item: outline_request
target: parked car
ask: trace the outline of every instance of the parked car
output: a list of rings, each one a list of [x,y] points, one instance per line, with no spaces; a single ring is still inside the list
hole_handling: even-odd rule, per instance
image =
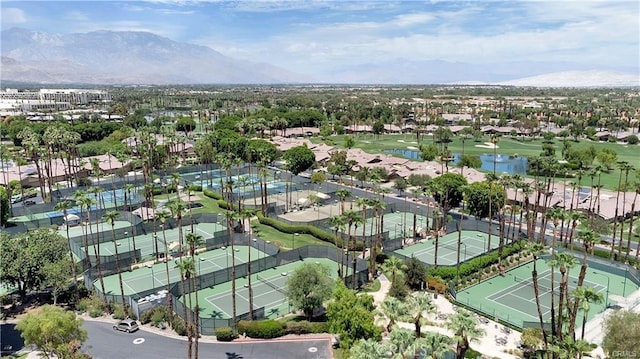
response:
[[[33,198],[37,197],[37,192],[32,192],[28,193],[25,193],[24,197],[25,199],[29,198]]]
[[[23,200],[23,199],[22,195],[18,194],[11,197],[11,202],[14,204],[18,203]]]
[[[114,325],[112,329],[122,331],[129,333],[137,331],[139,328],[138,324],[135,320],[129,319],[123,319],[125,320],[121,320]]]
[[[29,206],[37,204],[36,203],[35,201],[31,200],[27,200],[23,202],[24,207],[25,206]]]

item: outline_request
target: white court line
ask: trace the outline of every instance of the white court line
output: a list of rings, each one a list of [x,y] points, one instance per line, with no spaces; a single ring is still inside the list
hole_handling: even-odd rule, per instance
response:
[[[132,292],[133,294],[137,294],[139,292],[135,291],[131,286],[128,285],[130,284],[126,283],[128,282],[123,280],[123,284],[129,288]]]
[[[527,316],[527,317],[531,317],[535,318],[535,316],[533,316],[530,314],[522,311],[516,308],[511,307],[503,303],[501,303],[487,297],[487,299],[493,302],[499,306],[505,308],[507,308],[511,310],[519,312]]]

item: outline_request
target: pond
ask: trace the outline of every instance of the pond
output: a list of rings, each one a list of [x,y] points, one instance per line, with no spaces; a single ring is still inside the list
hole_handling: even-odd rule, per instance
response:
[[[499,174],[503,173],[525,175],[528,167],[528,159],[525,157],[517,157],[508,155],[498,154],[495,157],[496,174]],[[403,149],[393,149],[384,151],[393,154],[399,154],[410,159],[420,159],[420,152],[415,150]],[[478,155],[482,162],[481,170],[492,172],[493,171],[494,159],[494,155],[489,154]],[[460,154],[454,154],[454,158],[453,165],[457,164],[460,158]]]

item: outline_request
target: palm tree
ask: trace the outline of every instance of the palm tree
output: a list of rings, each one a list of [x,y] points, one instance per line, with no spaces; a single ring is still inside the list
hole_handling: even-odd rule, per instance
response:
[[[340,263],[340,266],[338,270],[338,275],[341,279],[344,278],[343,272],[344,268],[344,256],[340,254],[344,253],[344,245],[345,243],[344,238],[341,238],[341,244],[342,245],[338,246],[338,232],[344,233],[346,226],[346,221],[344,215],[337,215],[329,218],[329,225],[334,229],[335,233],[336,258],[336,263]]]
[[[362,208],[362,227],[363,229],[362,234],[363,246],[362,253],[363,259],[364,259],[366,251],[366,225],[367,215],[366,211],[367,209],[370,205],[370,201],[367,197],[356,198],[356,205]]]
[[[193,333],[193,317],[198,314],[192,310],[192,299],[191,292],[194,291],[190,288],[185,292],[185,282],[191,287],[191,282],[190,280],[195,273],[195,264],[192,257],[183,257],[177,262],[176,266],[179,270],[181,275],[181,289],[183,301],[183,308],[186,321],[186,329],[188,341],[188,345],[187,358],[192,359]],[[187,300],[188,302],[188,306],[189,310],[187,310]]]
[[[335,193],[335,194],[339,199],[340,197],[341,207],[341,214],[344,214],[345,210],[345,200],[350,197],[352,196],[352,192],[346,189],[338,189]]]
[[[172,215],[176,218],[177,222],[179,242],[179,254],[181,258],[183,255],[183,247],[184,243],[183,239],[183,229],[182,224],[183,214],[186,209],[186,205],[185,202],[178,198],[178,199],[172,201],[168,203],[168,207]]]
[[[493,202],[493,196],[489,194],[489,215],[488,230],[487,251],[491,251],[491,238],[492,234],[493,214],[492,208]],[[494,173],[492,174],[490,173],[486,175],[485,179],[489,186],[489,193],[491,193],[491,189],[494,182],[498,181],[499,178]],[[495,155],[494,160],[495,162]]]
[[[395,357],[404,358],[413,358],[416,356],[416,352],[420,349],[416,345],[416,339],[413,332],[404,328],[394,327],[391,331],[389,335],[389,343],[395,354],[394,358]]]
[[[559,219],[565,217],[564,210],[560,208],[551,208],[545,215],[545,219],[552,219],[554,227],[553,231],[551,249],[551,256],[549,262],[551,269],[550,279],[551,283],[551,299],[550,297],[551,305],[551,319],[552,335],[554,338],[556,334],[555,319],[555,306],[554,302],[555,292],[555,272],[554,267],[556,263],[556,246],[557,228],[559,224]],[[544,233],[544,225],[542,231]]]
[[[452,340],[447,336],[432,332],[426,332],[424,337],[417,340],[425,350],[427,355],[429,355],[433,359],[445,359],[447,355],[451,351]]]
[[[539,243],[530,243],[528,248],[528,252],[532,254],[533,258],[532,280],[534,289],[534,293],[537,311],[542,334],[545,346],[545,351],[549,350],[548,349],[548,342],[546,330],[542,313],[540,299],[540,295],[538,283],[537,260],[539,256],[544,250],[544,246]]]
[[[434,244],[434,268],[437,268],[438,264],[437,263],[438,258],[439,240],[440,228],[434,224],[437,227],[435,231]],[[434,223],[439,223],[438,219],[440,215],[440,211],[436,209],[435,208],[432,212],[433,218]]]
[[[189,248],[190,255],[194,264],[193,273],[191,277],[192,285],[194,289],[195,297],[195,302],[193,324],[193,331],[192,333],[194,337],[194,354],[195,358],[198,358],[199,344],[199,310],[200,312],[199,304],[199,300],[198,291],[199,289],[197,285],[199,272],[198,274],[195,266],[196,256],[196,248],[200,246],[203,242],[203,236],[193,233],[187,233],[185,240]]]
[[[391,256],[383,263],[382,267],[383,271],[387,273],[391,273],[391,281],[395,283],[396,276],[403,273],[403,272],[407,267],[405,263],[397,257]]]
[[[563,325],[564,311],[563,307],[565,303],[565,296],[567,299],[567,303],[569,298],[568,293],[569,270],[577,264],[576,258],[572,255],[566,252],[562,252],[558,253],[555,260],[561,274],[559,289],[558,312],[556,333],[560,339],[562,339],[563,333]]]
[[[386,327],[387,332],[391,332],[391,329],[396,322],[404,316],[406,315],[407,305],[400,300],[394,297],[389,296],[384,299],[380,304],[379,313],[380,314],[388,319],[389,321]]]
[[[627,243],[626,247],[627,247],[625,259],[625,262],[628,262],[631,245],[631,241],[633,225],[635,214],[635,208],[638,195],[640,192],[640,183],[636,180],[633,184],[635,195],[634,193],[634,197],[631,208],[628,233]],[[640,172],[636,172],[636,176],[640,176]],[[637,264],[637,257],[636,262]]]
[[[406,308],[408,312],[406,316],[415,326],[415,334],[416,338],[421,338],[421,326],[426,322],[425,311],[427,315],[437,312],[437,307],[432,301],[428,293],[424,292],[420,292],[415,295],[408,298]]]
[[[116,211],[108,211],[103,217],[111,226],[111,230],[112,240],[114,247],[115,260],[116,264],[116,268],[118,275],[119,284],[120,288],[122,305],[123,311],[124,309],[126,313],[126,305],[124,291],[123,283],[119,259],[118,246],[115,236],[115,220],[119,217],[119,213]]]
[[[126,183],[123,188],[124,190],[124,205],[127,211],[129,211],[128,202],[131,198],[131,193],[135,188],[134,184]],[[130,230],[132,237],[133,252],[135,253],[137,248],[135,238],[135,229],[132,220],[130,223]],[[156,255],[156,260],[158,260],[158,251],[157,242],[154,242]],[[134,256],[135,261],[137,261],[137,256]]]
[[[160,221],[162,230],[163,241],[164,249],[164,258],[165,268],[167,280],[167,291],[169,291],[171,282],[170,278],[169,265],[169,258],[168,245],[166,237],[166,222],[169,217],[170,219],[170,214],[166,211],[163,210],[156,213],[156,217]],[[172,300],[170,294],[167,297],[167,303],[169,310],[172,310]],[[156,238],[153,239],[157,242]]]
[[[372,198],[370,204],[374,210],[374,214],[376,218],[377,236],[376,241],[374,246],[373,242],[370,249],[370,275],[372,279],[375,275],[376,269],[376,263],[377,249],[382,247],[382,233],[384,229],[383,227],[382,220],[384,216],[384,210],[386,209],[387,203],[379,198]]]
[[[576,298],[580,304],[580,308],[583,312],[582,324],[581,335],[581,339],[584,340],[586,322],[591,303],[602,303],[604,299],[603,294],[591,287],[585,287],[579,286],[574,290],[573,294],[574,298]]]
[[[68,215],[68,211],[71,207],[71,202],[67,200],[56,203],[54,209],[63,213],[65,224],[67,243],[69,247],[69,252],[71,263],[71,268],[73,281],[74,295],[74,300],[77,304],[78,298],[77,277],[76,266],[76,262],[74,258],[70,240],[69,230]],[[88,251],[84,253],[88,258]],[[85,239],[86,242],[86,236]]]
[[[592,230],[587,229],[578,231],[578,237],[582,242],[584,249],[580,270],[578,277],[577,287],[582,287],[586,276],[586,272],[588,267],[587,256],[590,251],[593,251],[595,244],[599,242],[600,236]],[[578,307],[579,307],[579,298],[574,298],[574,302],[570,309],[569,316],[569,333],[574,333]]]
[[[251,242],[253,238],[253,233],[251,225],[249,225],[249,246],[248,250],[247,273],[248,286],[249,314],[249,320],[253,320],[253,295],[251,275]],[[241,213],[243,220],[247,218],[250,220],[255,215],[256,211],[253,209],[243,209]]]
[[[84,190],[77,190],[74,194],[74,199],[80,208],[80,217],[82,233],[83,242],[85,255],[86,268],[90,268],[92,264],[91,263],[89,255],[88,242],[87,235],[86,226],[82,225],[84,222],[83,214],[84,210],[84,204],[85,198],[88,198]]]
[[[362,218],[357,212],[352,210],[347,210],[344,214],[348,229],[348,236],[350,244],[352,250],[355,250],[356,246],[356,241],[355,236],[352,236],[351,229],[354,225],[357,230],[357,226],[362,223]],[[353,262],[352,285],[352,289],[356,289],[356,274],[355,270],[356,262],[356,257],[357,256],[353,255]]]
[[[478,320],[468,311],[460,308],[458,311],[449,317],[449,322],[446,323],[446,327],[454,333],[454,340],[456,343],[456,359],[463,359],[471,341],[477,341],[480,337],[484,335],[484,330],[478,327]]]
[[[235,260],[234,235],[234,223],[237,218],[237,212],[229,211],[225,212],[225,216],[228,230],[232,256],[231,280],[232,282],[232,312],[233,328],[234,334],[237,334],[237,314],[236,291],[236,283]]]
[[[570,212],[569,213],[569,218],[571,222],[571,230],[569,234],[568,239],[569,245],[572,251],[573,251],[573,238],[575,234],[575,230],[578,224],[582,222],[586,219],[586,217],[582,212],[575,210]]]
[[[103,298],[106,298],[106,292],[105,294],[104,284],[101,267],[100,252],[100,244],[99,237],[93,238],[93,233],[91,225],[91,207],[94,203],[93,199],[87,196],[79,198],[80,205],[84,207],[87,211],[88,219],[89,224],[88,225],[90,233],[92,238],[94,254],[95,258],[97,272],[102,292]]]

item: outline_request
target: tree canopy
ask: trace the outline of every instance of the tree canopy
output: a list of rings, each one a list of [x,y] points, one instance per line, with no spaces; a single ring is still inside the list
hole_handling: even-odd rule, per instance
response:
[[[315,155],[312,150],[305,146],[298,146],[290,149],[284,152],[283,157],[287,164],[287,169],[297,176],[300,173],[305,171],[310,168],[315,164]]]
[[[48,273],[45,269],[48,264],[55,263],[68,256],[68,247],[65,238],[57,233],[48,229],[39,229],[9,237],[6,233],[0,234],[0,279],[17,287],[22,299],[24,299],[28,291],[42,288],[47,282]]]
[[[307,263],[297,268],[287,282],[286,290],[287,296],[294,306],[304,312],[306,318],[310,320],[315,310],[321,308],[325,300],[328,300],[331,296],[334,284],[330,276],[330,269],[325,265],[313,263]]]
[[[483,181],[473,183],[465,187],[466,206],[470,214],[480,217],[487,217],[499,212],[505,204],[506,194],[504,188],[497,184]],[[489,209],[491,206],[491,214]]]
[[[82,328],[82,319],[76,317],[74,313],[55,306],[45,305],[37,313],[30,313],[20,320],[16,326],[27,345],[33,344],[40,350],[46,353],[52,353],[61,358],[84,358],[90,356],[77,352],[81,345],[87,338],[87,334],[86,330]]]
[[[339,281],[336,286],[333,293],[333,300],[329,304],[327,308],[329,331],[340,335],[340,345],[344,348],[350,348],[358,339],[369,339],[380,340],[381,336],[381,329],[374,324],[374,311],[373,298],[369,295],[357,295],[355,291],[347,288],[344,283]]]
[[[443,208],[448,209],[458,206],[463,197],[463,189],[467,184],[466,178],[459,174],[455,173],[446,173],[433,179],[429,184],[430,190],[434,198]]]
[[[604,325],[604,329],[605,333],[602,346],[606,354],[610,357],[632,357],[640,354],[640,313],[636,313],[631,311],[615,311],[606,318]]]

